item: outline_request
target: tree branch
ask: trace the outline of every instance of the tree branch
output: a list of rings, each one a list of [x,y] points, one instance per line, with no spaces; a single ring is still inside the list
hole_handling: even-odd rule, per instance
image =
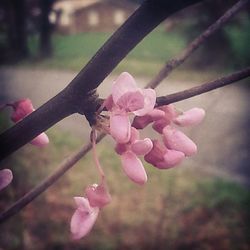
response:
[[[182,91],[172,94],[166,96],[158,97],[157,100],[157,106],[168,105],[168,104],[184,100],[210,91],[233,83],[241,80],[250,76],[250,67],[247,68],[229,75],[201,85]]]
[[[37,186],[31,190],[18,200],[12,205],[10,207],[0,214],[0,223],[2,223],[17,213],[28,204],[47,189],[57,181],[60,177],[64,175],[64,173],[74,166],[79,160],[89,152],[92,147],[92,143],[88,143],[88,144],[78,151],[71,156],[65,159],[59,166],[55,172],[48,177]],[[98,143],[98,142],[104,138],[105,134],[100,134],[97,138],[96,142]]]
[[[205,42],[207,41],[207,39],[222,27],[241,9],[250,1],[248,0],[240,0],[227,11],[226,11],[224,15],[220,17],[217,21],[210,26],[200,35],[191,42],[177,57],[172,59],[165,64],[165,65],[159,72],[147,85],[147,87],[151,86],[151,87],[155,88],[159,83],[171,73],[173,69],[174,69],[184,62],[189,56]]]
[[[73,113],[77,112],[83,114],[87,114],[94,113],[96,104],[89,96],[91,91],[95,90],[105,78],[128,53],[149,33],[160,23],[166,18],[175,12],[202,0],[146,0],[111,37],[99,50],[96,54],[63,91],[43,105],[20,122],[0,135],[0,161],[44,131],[59,121]]]

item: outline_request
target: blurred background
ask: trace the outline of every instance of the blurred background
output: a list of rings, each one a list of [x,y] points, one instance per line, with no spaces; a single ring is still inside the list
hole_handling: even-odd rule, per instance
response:
[[[203,124],[185,131],[198,145],[198,154],[188,159],[176,168],[164,171],[158,170],[145,163],[146,170],[148,174],[148,183],[141,188],[126,178],[122,171],[119,157],[113,152],[114,142],[106,137],[97,147],[101,162],[107,175],[109,188],[113,198],[112,203],[103,209],[91,233],[85,239],[75,242],[70,239],[69,223],[74,210],[74,203],[72,197],[82,195],[86,186],[98,181],[91,153],[84,158],[52,187],[10,220],[0,226],[0,250],[29,249],[172,249],[250,249],[250,207],[250,193],[249,189],[250,177],[249,104],[250,96],[249,78],[235,84],[177,103],[179,109],[186,110],[195,106],[204,108],[207,114]],[[67,85],[107,39],[127,18],[139,5],[141,1],[121,0],[0,0],[0,104],[29,97],[36,108],[55,95]],[[141,87],[145,86],[161,68],[165,62],[175,56],[191,41],[226,11],[235,1],[211,0],[191,7],[177,13],[163,23],[140,43],[117,67],[98,89],[100,96],[105,97],[109,94],[112,82],[123,71],[127,71],[133,75]],[[248,66],[250,61],[250,13],[248,5],[236,15],[226,25],[210,38],[180,67],[173,72],[156,90],[158,95],[173,93],[219,77]],[[84,116],[74,115],[65,119],[47,131],[51,143],[46,148],[38,149],[30,145],[25,146],[1,163],[1,168],[12,168],[14,175],[14,179],[11,185],[0,193],[0,210],[2,211],[55,170],[60,162],[88,142],[90,130]],[[9,119],[10,110],[3,110],[0,114],[0,130],[3,131],[12,125]],[[156,136],[150,128],[142,134],[152,138]]]

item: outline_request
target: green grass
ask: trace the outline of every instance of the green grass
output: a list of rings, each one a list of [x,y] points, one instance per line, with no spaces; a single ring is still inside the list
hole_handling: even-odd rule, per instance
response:
[[[102,33],[104,32],[97,33],[91,32],[93,33],[85,33],[67,36],[61,35],[54,35],[53,38],[54,56],[50,59],[41,61],[34,59],[37,57],[38,45],[38,37],[31,37],[29,40],[29,47],[33,58],[23,62],[29,66],[33,66],[49,68],[73,70],[79,71],[91,58],[102,45],[111,35],[111,33]],[[124,71],[128,71],[134,74],[150,75],[157,72],[165,61],[172,57],[185,46],[185,38],[178,33],[166,33],[161,29],[157,29],[148,36],[121,62],[116,70],[117,72]]]
[[[85,187],[90,184],[97,182],[98,178],[91,153],[81,160],[62,178],[55,185],[24,209],[19,216],[15,217],[3,227],[5,238],[0,237],[0,241],[6,249],[20,249],[24,238],[28,237],[29,241],[25,243],[25,249],[32,249],[35,244],[37,250],[48,249],[103,249],[232,249],[248,249],[250,245],[248,241],[249,231],[249,222],[245,219],[249,214],[250,191],[240,185],[210,176],[189,166],[188,161],[179,167],[164,171],[159,170],[145,163],[148,176],[148,183],[142,187],[133,183],[123,174],[119,157],[112,151],[113,145],[108,141],[104,140],[97,148],[101,163],[107,176],[108,185],[112,196],[112,203],[101,211],[97,222],[90,235],[78,242],[72,242],[69,238],[69,221],[74,209],[73,196],[83,195]],[[0,203],[4,207],[12,200],[26,192],[34,185],[38,183],[47,175],[54,171],[63,158],[78,149],[82,143],[82,139],[61,131],[50,129],[49,133],[51,144],[47,147],[40,150],[28,144],[16,153],[9,163],[14,170],[15,177],[14,182],[5,192],[6,197],[5,202]],[[5,241],[9,238],[16,238],[15,244],[11,241]],[[19,224],[19,231],[14,230]]]

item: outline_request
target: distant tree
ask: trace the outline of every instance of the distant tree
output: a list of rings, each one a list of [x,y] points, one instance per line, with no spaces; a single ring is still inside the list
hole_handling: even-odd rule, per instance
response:
[[[26,0],[2,0],[0,6],[4,13],[3,22],[4,22],[3,27],[5,33],[7,38],[6,41],[6,48],[9,53],[4,52],[5,58],[8,53],[8,60],[17,60],[28,56],[29,54],[27,43],[26,17]]]
[[[49,15],[53,5],[54,1],[55,0],[40,0],[39,2],[39,6],[41,11],[40,22],[40,56],[43,57],[48,57],[52,55],[52,45],[51,38],[52,30],[52,26],[49,20]]]
[[[195,64],[200,66],[213,65],[224,65],[230,63],[230,60],[227,60],[231,57],[232,53],[230,44],[230,40],[227,34],[225,29],[219,29],[216,35],[209,37],[209,42],[205,43],[195,58]],[[201,33],[204,29],[210,25],[222,15],[235,1],[230,0],[226,1],[222,0],[207,0],[197,6],[196,5],[192,11],[194,11],[193,16],[194,16],[193,21],[194,25],[190,26],[186,31],[187,36],[191,39]],[[221,46],[223,46],[224,53],[221,53]]]

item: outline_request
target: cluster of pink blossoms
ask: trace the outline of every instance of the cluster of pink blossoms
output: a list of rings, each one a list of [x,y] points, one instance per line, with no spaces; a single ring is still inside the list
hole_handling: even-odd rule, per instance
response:
[[[156,92],[152,89],[141,89],[136,86],[136,82],[129,73],[124,72],[118,78],[114,84],[112,89],[112,93],[105,102],[105,106],[110,113],[110,125],[109,130],[111,135],[116,142],[115,150],[121,157],[122,166],[125,173],[130,179],[139,184],[144,184],[147,180],[147,176],[141,161],[137,156],[144,156],[145,161],[160,169],[166,169],[177,165],[186,157],[191,156],[197,152],[197,148],[194,142],[183,133],[175,127],[178,126],[187,126],[200,124],[205,115],[205,110],[198,108],[193,108],[183,113],[176,110],[173,105],[167,105],[160,107],[154,108],[156,103]],[[152,122],[153,129],[162,135],[163,143],[159,140],[147,138],[140,139],[138,129],[143,129]],[[132,123],[130,123],[129,115],[132,114],[136,115]]]
[[[167,105],[160,107],[154,108],[156,103],[156,92],[152,89],[142,89],[138,88],[134,79],[129,73],[123,72],[117,79],[112,87],[112,93],[104,102],[101,108],[106,108],[109,114],[109,125],[102,121],[96,126],[101,128],[112,136],[116,143],[115,150],[121,157],[122,168],[125,174],[134,182],[141,185],[147,181],[147,175],[139,156],[144,156],[145,161],[160,169],[167,169],[176,166],[186,157],[191,156],[196,153],[197,149],[196,144],[176,127],[188,126],[200,124],[205,115],[204,109],[194,108],[182,113],[176,110],[173,105]],[[87,188],[85,192],[85,197],[75,197],[77,208],[71,220],[71,231],[74,239],[79,239],[85,236],[92,228],[96,220],[100,209],[111,201],[111,197],[108,191],[104,175],[96,155],[93,156],[102,179],[101,185],[95,184]],[[146,138],[140,139],[139,130],[144,128],[152,122],[153,129],[162,135],[162,140]],[[136,115],[131,125],[130,114]],[[94,154],[95,154],[95,143],[93,143]]]
[[[19,122],[20,121],[29,114],[33,112],[34,110],[32,103],[29,99],[23,99],[21,100],[3,105],[2,108],[9,107],[7,106],[12,107],[11,120],[15,123]],[[0,190],[4,188],[10,184],[13,178],[13,177],[12,173],[10,169],[2,169],[4,170],[0,170]],[[30,142],[33,145],[40,147],[42,147],[48,144],[49,142],[48,136],[44,133],[42,133],[39,135]]]

